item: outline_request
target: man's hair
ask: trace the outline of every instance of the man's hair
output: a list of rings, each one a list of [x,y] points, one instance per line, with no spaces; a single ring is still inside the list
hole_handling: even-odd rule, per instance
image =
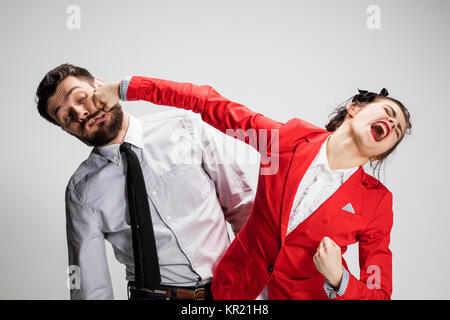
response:
[[[87,70],[83,68],[73,65],[65,63],[49,71],[44,77],[37,88],[35,100],[37,104],[37,108],[40,115],[47,120],[52,123],[59,126],[59,124],[49,115],[47,111],[48,103],[49,98],[55,93],[57,87],[63,80],[69,76],[72,76],[88,81],[93,87],[94,83],[94,78],[91,73]]]

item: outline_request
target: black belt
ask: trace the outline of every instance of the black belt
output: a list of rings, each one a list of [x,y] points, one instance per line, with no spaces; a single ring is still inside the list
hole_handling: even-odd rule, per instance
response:
[[[208,300],[212,299],[212,296],[210,288],[210,283],[203,286],[180,287],[170,286],[165,286],[161,285],[156,287],[155,289],[141,288],[137,288],[134,281],[128,281],[128,290],[133,291],[145,292],[153,294],[160,295],[168,300],[187,300],[185,299],[194,300]]]

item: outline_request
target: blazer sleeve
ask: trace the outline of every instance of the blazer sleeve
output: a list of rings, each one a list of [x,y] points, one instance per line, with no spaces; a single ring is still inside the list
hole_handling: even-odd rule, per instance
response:
[[[272,132],[277,132],[282,127],[283,123],[275,121],[240,104],[223,97],[213,88],[207,85],[200,86],[188,83],[184,83],[138,76],[133,76],[125,86],[127,92],[120,94],[128,101],[144,100],[159,105],[171,106],[186,109],[200,114],[202,119],[207,123],[226,134],[243,141],[260,151],[260,146],[264,146],[264,152],[268,148],[272,140],[275,139]]]
[[[338,294],[336,299],[381,300],[391,299],[392,290],[392,254],[389,248],[390,238],[390,234],[393,223],[392,200],[392,193],[387,191],[379,203],[373,216],[371,221],[366,229],[358,235],[359,245],[360,280],[350,274],[348,284],[344,294],[340,296]]]

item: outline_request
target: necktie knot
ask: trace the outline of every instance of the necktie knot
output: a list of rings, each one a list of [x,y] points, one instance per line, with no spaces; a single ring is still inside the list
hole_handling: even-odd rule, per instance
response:
[[[120,149],[121,152],[127,152],[131,150],[131,144],[126,142],[125,142],[121,144],[119,149]]]

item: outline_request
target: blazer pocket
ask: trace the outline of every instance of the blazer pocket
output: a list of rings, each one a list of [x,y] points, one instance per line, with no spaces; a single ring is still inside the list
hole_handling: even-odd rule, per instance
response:
[[[296,300],[317,300],[328,299],[325,292],[323,288],[324,281],[324,277],[320,273],[316,272],[316,273],[307,278],[301,279],[291,279],[286,276],[282,274],[277,274],[276,280],[281,288],[285,288],[286,292],[284,292],[285,296],[279,298],[281,299]]]
[[[351,220],[357,222],[361,221],[362,219],[362,215],[350,213],[342,210],[341,209],[338,213],[338,217],[341,218],[341,217],[345,219]]]

